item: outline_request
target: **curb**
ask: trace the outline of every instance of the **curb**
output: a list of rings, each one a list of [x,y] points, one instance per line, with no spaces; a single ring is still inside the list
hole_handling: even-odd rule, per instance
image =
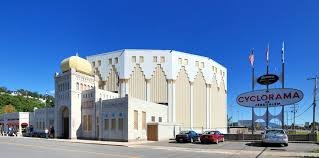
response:
[[[65,140],[61,139],[48,139],[44,138],[30,137],[10,137],[2,136],[5,138],[12,138],[17,139],[21,138],[23,139],[38,140],[50,141],[63,142],[74,143],[83,144],[87,144],[102,145],[114,146],[118,146],[129,147],[129,145],[121,144],[112,144],[102,143],[96,142],[82,141],[78,141],[74,140],[74,141],[66,139]],[[100,141],[103,142],[107,142],[105,141]]]

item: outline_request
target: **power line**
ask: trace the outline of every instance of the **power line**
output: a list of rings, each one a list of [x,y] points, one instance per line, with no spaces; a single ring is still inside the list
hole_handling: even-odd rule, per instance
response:
[[[297,116],[296,117],[296,118],[302,115],[314,105],[312,103],[307,109]]]

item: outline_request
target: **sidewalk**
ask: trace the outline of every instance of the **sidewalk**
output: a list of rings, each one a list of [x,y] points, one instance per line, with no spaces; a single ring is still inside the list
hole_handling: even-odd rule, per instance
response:
[[[127,142],[123,142],[107,141],[91,140],[72,139],[47,139],[47,140],[63,142],[77,143],[88,144],[103,145],[120,146],[130,147],[131,146],[143,144],[153,143],[153,141],[141,141]]]
[[[127,147],[137,145],[145,144],[154,143],[154,141],[142,141],[124,142],[108,141],[92,140],[74,139],[55,139],[57,138],[51,139],[42,138],[34,137],[23,137],[19,136],[17,137],[11,137],[14,138],[33,139],[49,141],[65,142],[74,143],[88,144],[103,145],[118,146],[122,146]],[[6,136],[0,136],[3,137],[8,137]]]

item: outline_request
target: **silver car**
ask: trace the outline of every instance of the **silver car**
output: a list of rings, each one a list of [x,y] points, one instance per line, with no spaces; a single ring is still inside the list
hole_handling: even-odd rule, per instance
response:
[[[288,146],[288,137],[286,133],[283,129],[268,129],[263,133],[262,134],[262,144],[283,144],[284,146]]]

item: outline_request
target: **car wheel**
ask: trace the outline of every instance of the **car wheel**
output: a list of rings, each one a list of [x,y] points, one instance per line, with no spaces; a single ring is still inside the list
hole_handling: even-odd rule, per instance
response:
[[[287,148],[288,144],[289,143],[284,143],[284,147],[285,145]]]
[[[216,144],[220,143],[219,142],[218,138],[217,140],[216,138]]]

